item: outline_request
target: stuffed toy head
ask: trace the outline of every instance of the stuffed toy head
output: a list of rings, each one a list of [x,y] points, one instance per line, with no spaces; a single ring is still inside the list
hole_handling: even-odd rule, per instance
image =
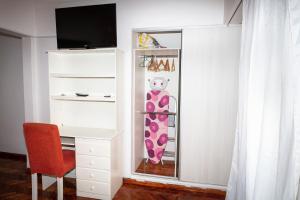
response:
[[[167,86],[169,81],[171,80],[167,79],[166,79],[162,77],[153,77],[152,79],[148,79],[148,80],[150,84],[150,88],[153,90],[157,90],[162,91],[160,90],[165,90]]]

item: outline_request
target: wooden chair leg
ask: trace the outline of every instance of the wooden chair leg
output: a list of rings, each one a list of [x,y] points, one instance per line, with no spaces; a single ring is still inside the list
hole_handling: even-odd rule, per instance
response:
[[[59,178],[58,176],[57,178],[57,200],[63,200],[63,177]]]
[[[31,175],[32,183],[32,200],[37,200],[38,198],[38,186],[37,173],[35,173]]]

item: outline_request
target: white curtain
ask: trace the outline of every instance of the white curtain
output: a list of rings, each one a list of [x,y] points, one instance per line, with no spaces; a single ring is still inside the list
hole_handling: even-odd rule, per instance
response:
[[[243,0],[243,19],[242,42],[239,81],[239,104],[234,153],[226,200],[296,200],[299,182],[300,164],[300,97],[299,85],[300,69],[300,0]]]

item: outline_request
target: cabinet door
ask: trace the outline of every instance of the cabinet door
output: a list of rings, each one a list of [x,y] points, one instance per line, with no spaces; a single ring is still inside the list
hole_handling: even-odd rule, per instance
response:
[[[226,185],[228,180],[232,157],[238,103],[237,99],[238,89],[238,72],[240,49],[240,41],[241,27],[223,27],[188,29],[183,30],[182,70],[181,79],[182,83],[181,92],[181,115],[180,150],[180,180],[185,181],[207,184]]]

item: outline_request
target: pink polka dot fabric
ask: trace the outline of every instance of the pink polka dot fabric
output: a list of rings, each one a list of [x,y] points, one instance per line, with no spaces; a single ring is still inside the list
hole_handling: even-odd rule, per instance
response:
[[[153,164],[158,164],[162,158],[164,152],[167,144],[168,138],[168,114],[157,114],[152,112],[169,112],[169,93],[166,91],[152,90],[147,93],[146,107],[146,111],[149,113],[145,115],[145,144],[147,151],[149,159]]]

